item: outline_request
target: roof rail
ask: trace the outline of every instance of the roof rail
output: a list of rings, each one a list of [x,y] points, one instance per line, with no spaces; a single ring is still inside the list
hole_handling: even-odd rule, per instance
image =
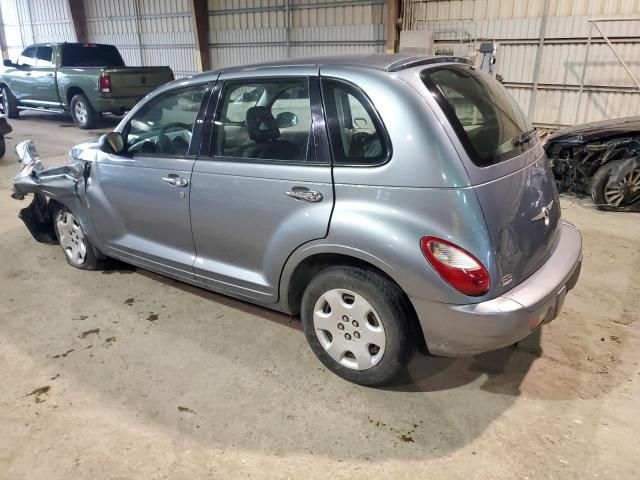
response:
[[[446,56],[424,57],[426,56],[415,56],[413,57],[407,57],[390,64],[385,69],[386,72],[395,72],[418,66],[439,63],[461,63],[473,65],[472,61],[464,57]]]

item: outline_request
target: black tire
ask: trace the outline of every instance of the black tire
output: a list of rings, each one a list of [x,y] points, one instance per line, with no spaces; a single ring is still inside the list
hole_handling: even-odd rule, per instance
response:
[[[311,348],[320,361],[330,370],[339,376],[351,382],[367,386],[379,386],[389,382],[406,367],[416,350],[416,325],[413,313],[404,295],[398,286],[381,275],[370,270],[354,267],[330,267],[317,274],[308,285],[303,295],[301,309],[301,317],[306,338]],[[351,291],[366,300],[375,311],[384,330],[385,340],[382,358],[373,366],[360,370],[346,366],[333,358],[322,345],[314,324],[314,311],[316,304],[325,293],[335,289],[341,289]],[[349,320],[340,332],[345,332],[342,341],[347,337],[346,333],[352,329]],[[365,338],[363,332],[361,340],[360,333],[355,340],[355,330],[349,340],[360,341]]]
[[[87,97],[83,94],[77,94],[73,96],[70,105],[70,112],[73,120],[76,126],[82,129],[89,129],[94,128],[97,124],[99,116],[92,107]]]
[[[70,265],[76,268],[86,270],[98,270],[103,266],[103,262],[99,253],[86,237],[79,222],[76,221],[77,226],[82,234],[82,240],[85,245],[85,252],[84,257],[81,262],[77,261],[73,262],[67,248],[63,245],[62,240],[63,235],[68,235],[68,232],[61,231],[58,222],[59,215],[71,215],[75,220],[75,216],[68,208],[61,206],[57,206],[53,211],[53,223],[56,236],[65,256],[65,258]]]
[[[13,119],[17,119],[19,116],[19,111],[17,107],[17,100],[10,90],[6,87],[2,87],[3,103],[3,107],[4,113],[8,118]]]
[[[6,146],[4,137],[0,135],[0,159],[3,158],[4,155],[6,151]]]
[[[593,201],[597,209],[608,211],[637,211],[637,207],[633,207],[627,203],[623,203],[619,206],[617,206],[610,204],[605,195],[605,190],[609,181],[612,171],[618,169],[624,160],[614,160],[600,167],[596,172],[591,179],[590,193]],[[637,200],[631,204],[636,204],[639,200]]]

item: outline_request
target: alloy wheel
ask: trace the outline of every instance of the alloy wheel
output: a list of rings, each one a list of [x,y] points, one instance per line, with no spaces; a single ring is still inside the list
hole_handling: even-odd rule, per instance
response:
[[[81,101],[78,101],[75,103],[74,112],[77,119],[81,124],[85,124],[87,120],[88,116],[88,113],[86,105]]]
[[[631,203],[640,197],[640,167],[638,167],[625,175],[619,182],[615,183],[609,182],[605,187],[604,194],[606,202],[615,207],[622,207]]]

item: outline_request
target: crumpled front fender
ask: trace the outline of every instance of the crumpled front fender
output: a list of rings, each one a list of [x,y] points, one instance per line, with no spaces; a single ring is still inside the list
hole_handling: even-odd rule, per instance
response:
[[[13,189],[12,198],[22,200],[29,194],[34,194],[34,198],[28,207],[21,209],[19,216],[37,241],[45,243],[56,243],[57,241],[53,227],[51,201],[53,200],[74,210],[75,203],[80,201],[89,171],[90,164],[82,161],[74,162],[64,166],[45,169],[41,162],[40,157],[32,140],[26,140],[17,145],[16,150],[19,158],[20,168],[13,180]]]

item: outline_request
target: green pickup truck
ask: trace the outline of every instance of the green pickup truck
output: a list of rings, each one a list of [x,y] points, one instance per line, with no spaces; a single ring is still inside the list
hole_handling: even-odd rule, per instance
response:
[[[59,113],[69,111],[77,127],[85,129],[94,127],[100,115],[105,113],[122,114],[130,109],[143,97],[158,86],[172,80],[175,76],[169,67],[126,67],[117,47],[111,45],[72,43],[48,43],[32,45],[26,48],[15,63],[10,60],[4,60],[5,69],[0,74],[1,107],[4,114],[10,118],[17,118],[21,110],[39,110]]]

